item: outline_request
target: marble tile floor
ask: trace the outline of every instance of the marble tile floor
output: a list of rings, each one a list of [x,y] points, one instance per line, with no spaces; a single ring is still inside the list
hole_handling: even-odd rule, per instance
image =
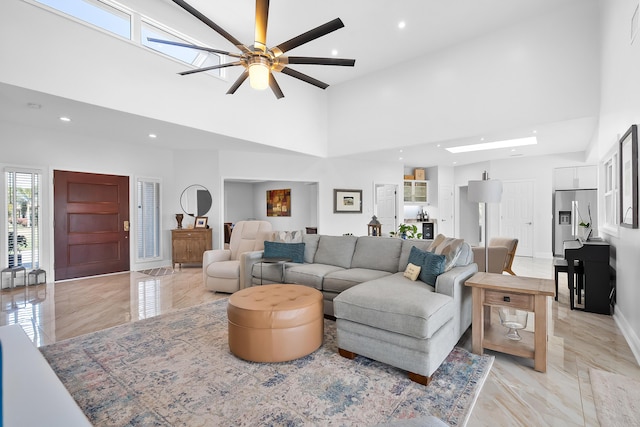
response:
[[[589,368],[592,367],[640,379],[640,368],[612,317],[569,310],[566,275],[561,275],[560,281],[559,302],[551,301],[547,373],[539,373],[532,369],[534,361],[489,351],[496,359],[469,420],[468,426],[598,426],[589,378]],[[80,335],[226,297],[227,295],[206,291],[202,284],[202,270],[198,267],[184,267],[173,274],[155,277],[138,272],[123,273],[19,288],[0,292],[0,326],[19,323],[37,346],[41,346]],[[518,275],[534,277],[553,278],[552,260],[517,257],[513,269]],[[471,335],[469,329],[458,344],[471,350]]]

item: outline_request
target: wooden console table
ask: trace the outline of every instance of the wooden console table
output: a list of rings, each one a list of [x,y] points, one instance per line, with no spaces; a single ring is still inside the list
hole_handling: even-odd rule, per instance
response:
[[[204,251],[212,249],[212,230],[204,228],[195,228],[193,229],[176,229],[172,230],[172,268],[175,268],[175,264],[179,264],[181,268],[183,263],[188,264],[202,264]]]
[[[482,355],[484,349],[488,349],[534,360],[534,369],[541,372],[546,372],[547,348],[547,308],[548,298],[555,295],[554,280],[479,272],[466,281],[464,285],[472,287],[473,308],[472,327],[472,352]],[[495,306],[511,307],[535,313],[534,333],[526,331],[519,331],[522,336],[522,341],[512,341],[505,336],[506,328],[501,325],[491,325],[490,309]]]

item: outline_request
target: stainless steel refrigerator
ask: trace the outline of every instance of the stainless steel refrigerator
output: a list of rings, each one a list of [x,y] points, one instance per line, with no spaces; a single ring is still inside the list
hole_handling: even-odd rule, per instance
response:
[[[580,223],[589,223],[591,232],[589,238],[596,237],[597,231],[597,190],[593,189],[586,190],[556,190],[554,195],[553,240],[553,254],[559,256],[564,256],[563,242],[567,240],[574,240],[585,237],[580,233],[579,226]]]

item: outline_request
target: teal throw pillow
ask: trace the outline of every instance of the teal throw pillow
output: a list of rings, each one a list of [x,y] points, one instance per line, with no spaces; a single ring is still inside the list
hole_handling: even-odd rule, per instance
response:
[[[265,241],[264,244],[264,251],[263,258],[288,258],[295,263],[303,263],[304,261],[305,243],[288,243]]]
[[[422,281],[430,285],[435,287],[437,277],[445,271],[446,256],[433,254],[432,252],[420,250],[414,246],[411,249],[408,262],[421,267],[419,278]]]
[[[426,251],[418,249],[417,247],[413,246],[412,245],[410,252],[408,260],[408,262],[417,266],[421,266],[424,264]]]

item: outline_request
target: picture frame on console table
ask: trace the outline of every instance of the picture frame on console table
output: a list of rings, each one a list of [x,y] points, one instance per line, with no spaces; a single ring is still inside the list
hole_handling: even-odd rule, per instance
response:
[[[638,228],[638,136],[637,125],[632,125],[626,133],[622,137],[619,144],[620,170],[620,225],[629,228]]]
[[[334,213],[362,213],[362,190],[344,189],[334,189]]]
[[[203,217],[205,216],[201,217],[196,217],[194,225],[194,228],[207,228],[208,217]]]

